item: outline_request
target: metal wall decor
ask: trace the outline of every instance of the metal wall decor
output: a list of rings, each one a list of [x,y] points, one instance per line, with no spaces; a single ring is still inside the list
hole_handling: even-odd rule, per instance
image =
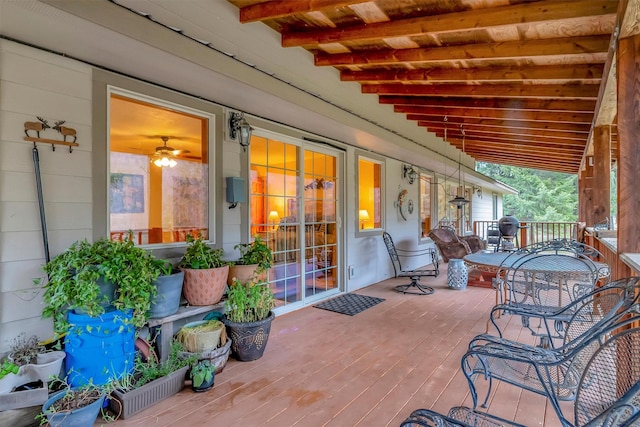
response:
[[[36,116],[38,121],[28,121],[24,123],[24,129],[25,135],[24,140],[29,141],[34,143],[34,147],[37,142],[52,144],[52,150],[55,151],[55,145],[62,145],[69,146],[69,151],[71,154],[73,147],[80,146],[76,141],[77,137],[75,129],[61,125],[67,121],[63,120],[56,121],[53,127],[48,124],[48,120],[44,119],[40,116]],[[40,132],[45,132],[48,128],[56,131],[63,136],[62,140],[43,138],[40,137]],[[73,141],[66,141],[67,136],[73,137]],[[30,134],[30,131],[36,135],[35,137]]]

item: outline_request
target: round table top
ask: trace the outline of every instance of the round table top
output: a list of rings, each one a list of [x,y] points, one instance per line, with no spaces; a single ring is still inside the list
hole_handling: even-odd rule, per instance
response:
[[[497,268],[501,267],[506,268],[512,267],[517,260],[520,266],[528,270],[545,271],[565,271],[569,272],[584,271],[598,271],[602,268],[606,267],[606,264],[591,261],[584,258],[573,257],[567,254],[547,254],[543,253],[525,254],[520,254],[508,252],[480,252],[472,254],[466,255],[463,260],[469,264]]]
[[[469,254],[464,257],[464,261],[470,264],[478,265],[482,265],[490,267],[500,267],[507,257],[513,253],[507,252],[476,252],[478,253]],[[513,260],[517,259],[517,256],[512,256]]]

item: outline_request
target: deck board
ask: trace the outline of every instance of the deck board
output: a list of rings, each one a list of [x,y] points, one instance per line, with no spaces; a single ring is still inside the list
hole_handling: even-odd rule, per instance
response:
[[[383,302],[355,316],[347,316],[310,307],[277,317],[273,323],[268,345],[263,358],[252,362],[240,362],[230,359],[223,372],[217,375],[214,389],[205,393],[193,393],[189,388],[127,420],[119,420],[109,425],[116,427],[196,425],[237,426],[397,426],[415,409],[421,407],[445,411],[452,406],[471,403],[469,388],[460,367],[460,359],[472,337],[485,331],[489,310],[496,301],[492,289],[470,287],[462,291],[447,289],[445,271],[441,275],[426,281],[437,290],[432,296],[406,295],[393,292],[393,287],[404,282],[398,279],[386,280],[356,292],[386,299]],[[545,398],[498,382],[492,391],[488,411],[531,426],[555,427],[561,425]],[[528,331],[522,329],[519,320],[506,316],[498,321],[506,330],[505,337],[533,340]],[[479,396],[484,399],[484,388]]]

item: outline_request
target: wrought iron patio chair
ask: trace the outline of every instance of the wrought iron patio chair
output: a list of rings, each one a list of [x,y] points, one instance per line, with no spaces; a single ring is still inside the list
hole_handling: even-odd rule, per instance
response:
[[[570,401],[576,399],[580,379],[585,372],[586,364],[607,339],[636,322],[640,321],[640,316],[637,312],[638,306],[634,305],[630,310],[613,317],[610,321],[598,324],[587,331],[567,341],[566,345],[557,349],[545,349],[520,343],[512,345],[504,345],[491,340],[483,343],[477,340],[461,360],[462,370],[468,382],[473,402],[473,407],[477,408],[478,398],[477,379],[484,377],[488,386],[486,396],[482,406],[486,407],[495,380],[503,382],[547,397],[553,408],[563,425],[570,425],[560,405],[560,401]],[[582,315],[577,312],[576,317]]]
[[[610,275],[610,270],[608,262],[605,256],[594,247],[573,239],[555,239],[528,246],[525,250],[529,253],[536,253],[559,254],[573,255],[581,258],[585,258],[593,261],[598,272],[598,278],[601,285],[609,281]]]
[[[640,328],[626,329],[610,337],[596,350],[586,364],[584,370],[577,383],[573,422],[561,416],[562,425],[568,427],[640,427]],[[431,426],[436,427],[478,427],[517,426],[521,425],[488,413],[474,410],[466,407],[453,407],[447,416],[425,409],[417,409],[402,423],[401,427]],[[606,338],[606,334],[601,337]]]
[[[423,295],[433,294],[434,290],[432,287],[421,284],[420,279],[427,276],[436,277],[439,275],[439,264],[437,252],[434,248],[429,248],[417,250],[409,250],[397,249],[389,233],[383,231],[383,239],[393,265],[395,278],[406,277],[410,279],[410,283],[393,287],[396,292]],[[431,268],[423,268],[411,270],[406,270],[402,268],[400,257],[424,257],[429,256]]]
[[[553,313],[594,290],[598,279],[597,267],[593,261],[588,258],[563,253],[559,254],[543,252],[538,253],[534,252],[522,254],[515,258],[504,262],[508,267],[499,269],[496,278],[499,288],[498,292],[503,300],[500,304],[501,310],[499,314],[509,314],[520,315],[523,326],[529,329],[534,336],[542,337],[541,345],[549,345],[548,340],[550,336],[542,325],[531,326],[531,318],[542,318],[538,313],[544,314]],[[559,330],[562,326],[561,322],[555,325]]]
[[[568,329],[567,324],[577,312],[583,312],[582,317],[576,319],[585,330],[600,321],[604,321],[617,313],[627,310],[634,304],[638,303],[638,297],[640,293],[640,277],[627,277],[597,288],[563,307],[546,310],[537,307],[533,310],[526,307],[518,308],[508,304],[499,304],[493,307],[490,313],[490,321],[498,332],[498,337],[502,338],[503,332],[497,321],[506,312],[513,315],[519,315],[526,319],[525,325],[531,330],[531,319],[536,318],[540,320],[540,331],[535,331],[535,335],[541,337],[541,344],[545,346],[556,347],[556,342],[566,343],[565,334]],[[484,334],[478,337],[485,336],[489,337],[492,335]]]

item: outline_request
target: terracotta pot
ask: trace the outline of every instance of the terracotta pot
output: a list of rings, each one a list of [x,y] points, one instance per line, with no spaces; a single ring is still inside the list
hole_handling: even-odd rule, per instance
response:
[[[255,270],[258,268],[258,264],[253,264],[249,265],[236,265],[230,266],[228,276],[227,283],[230,287],[233,283],[233,279],[235,278],[242,283],[246,283],[253,279],[255,274]],[[262,283],[267,281],[267,272],[265,271],[258,275],[257,280]]]
[[[204,306],[218,303],[221,299],[224,293],[227,281],[229,270],[229,265],[211,269],[182,269],[185,273],[183,287],[183,293],[190,305],[199,306]]]

